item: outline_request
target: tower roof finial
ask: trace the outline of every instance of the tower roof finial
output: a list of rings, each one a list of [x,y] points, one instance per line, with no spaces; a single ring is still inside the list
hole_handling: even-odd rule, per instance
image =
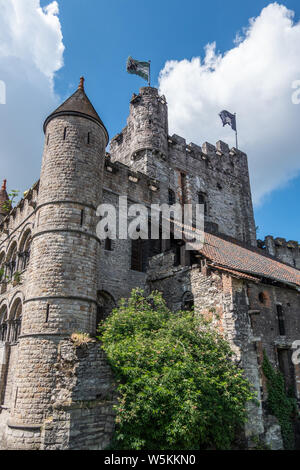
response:
[[[2,188],[1,189],[5,191],[6,189],[7,180],[5,179],[4,178]]]
[[[83,76],[81,77],[80,78],[80,82],[78,88],[79,89],[84,91],[84,82],[85,80]]]

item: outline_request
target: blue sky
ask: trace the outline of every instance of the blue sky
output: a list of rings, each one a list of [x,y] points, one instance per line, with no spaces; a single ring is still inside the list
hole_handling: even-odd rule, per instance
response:
[[[263,8],[269,5],[269,1],[255,0],[242,2],[238,0],[212,0],[208,2],[200,0],[159,0],[146,1],[140,0],[58,0],[59,19],[65,49],[63,55],[64,66],[53,66],[54,88],[57,102],[64,100],[76,89],[80,76],[84,75],[86,79],[86,91],[107,127],[111,138],[125,126],[128,113],[130,96],[145,84],[141,78],[126,74],[125,65],[128,54],[139,60],[152,60],[152,85],[157,87],[159,74],[169,60],[182,61],[205,55],[204,49],[207,44],[216,42],[216,52],[222,54],[234,47],[234,41],[238,33],[243,35],[243,29],[249,25],[249,19],[260,15]],[[262,195],[255,207],[256,223],[259,227],[258,238],[269,234],[300,240],[300,224],[298,214],[298,204],[300,192],[300,175],[295,178],[300,169],[297,165],[297,155],[294,155],[290,174],[279,182],[278,176],[269,185],[271,189],[262,190]],[[253,121],[244,126],[241,118],[240,134],[242,143],[244,139],[249,162],[255,152],[255,144],[247,146],[247,136]],[[295,12],[294,22],[300,21],[300,5],[298,0],[281,0],[280,4]],[[40,156],[36,147],[33,151],[32,171],[36,173],[42,149],[39,139]],[[179,116],[172,118],[175,130],[189,130],[187,123],[181,125]],[[260,182],[268,173],[268,168],[272,168],[272,160],[269,154],[269,164],[260,169]],[[219,132],[221,140],[233,139],[227,128],[225,135],[220,122],[216,121],[220,127]],[[55,100],[51,98],[41,113],[45,117]],[[172,90],[169,77],[161,85],[163,89]],[[238,106],[233,102],[228,101],[229,110],[235,111]],[[216,133],[208,131],[207,141],[212,141]],[[50,0],[41,0],[41,7],[49,6]],[[197,128],[190,135],[193,140],[197,139]],[[23,188],[17,178],[14,186]],[[274,167],[278,165],[280,154],[274,163]],[[171,96],[169,101],[171,106],[175,99]],[[6,162],[5,170],[9,173],[10,169]],[[269,119],[266,113],[265,122],[271,123]],[[282,151],[282,160],[288,157]],[[298,151],[298,159],[300,162],[300,145]],[[270,101],[268,113],[273,107]],[[271,132],[268,127],[268,139]],[[300,74],[293,79],[300,79]],[[217,108],[212,112],[217,115]],[[269,152],[264,150],[263,156]],[[24,179],[29,182],[29,176]],[[296,115],[300,117],[298,109]]]

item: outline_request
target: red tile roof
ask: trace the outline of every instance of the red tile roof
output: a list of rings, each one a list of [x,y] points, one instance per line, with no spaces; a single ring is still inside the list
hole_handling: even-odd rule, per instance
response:
[[[300,286],[300,270],[297,269],[265,256],[254,250],[248,249],[232,242],[223,239],[215,235],[209,233],[205,233],[204,243],[203,247],[199,249],[200,253],[217,265],[237,271],[271,279],[282,282]]]

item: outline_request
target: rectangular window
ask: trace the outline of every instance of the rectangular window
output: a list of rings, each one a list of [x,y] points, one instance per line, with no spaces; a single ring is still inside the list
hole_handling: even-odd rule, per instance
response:
[[[200,205],[204,205],[204,215],[206,215],[208,214],[208,210],[207,197],[205,193],[201,192],[199,192],[198,195],[198,204]]]
[[[105,241],[105,251],[112,251],[112,240],[110,238],[106,238]]]
[[[87,143],[89,146],[90,142],[90,132],[88,132],[87,139]]]
[[[168,193],[168,197],[169,201],[168,201],[170,206],[174,205],[176,203],[176,199],[175,192],[171,189],[169,189]]]
[[[286,334],[285,329],[285,325],[283,311],[282,305],[277,304],[279,305],[276,306],[277,310],[277,315],[279,332],[280,336],[284,336]]]
[[[66,138],[67,129],[65,126],[64,131],[63,140],[67,139]]]

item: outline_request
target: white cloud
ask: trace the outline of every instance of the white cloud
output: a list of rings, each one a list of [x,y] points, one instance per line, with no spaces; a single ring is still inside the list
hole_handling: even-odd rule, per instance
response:
[[[285,184],[300,171],[300,105],[292,104],[292,96],[295,91],[292,86],[300,77],[300,23],[295,24],[293,20],[294,14],[284,6],[273,3],[262,10],[257,18],[250,19],[248,27],[238,34],[232,49],[223,54],[218,53],[214,43],[206,46],[204,61],[199,56],[189,60],[167,62],[159,77],[160,92],[166,95],[169,104],[170,124],[170,131],[186,137],[188,141],[200,144],[205,141],[214,143],[220,139],[226,141],[233,146],[235,142],[234,132],[227,126],[223,129],[218,113],[223,109],[237,113],[240,147],[248,154],[254,200],[257,204],[271,191]]]
[[[6,105],[0,104],[0,179],[7,178],[9,189],[19,189],[23,191],[32,185],[39,177],[43,142],[42,123],[46,116],[58,106],[58,99],[53,90],[53,82],[55,73],[63,66],[63,56],[64,48],[60,22],[58,16],[59,10],[57,1],[51,2],[46,8],[41,8],[39,0],[0,0],[0,80],[6,84]]]

